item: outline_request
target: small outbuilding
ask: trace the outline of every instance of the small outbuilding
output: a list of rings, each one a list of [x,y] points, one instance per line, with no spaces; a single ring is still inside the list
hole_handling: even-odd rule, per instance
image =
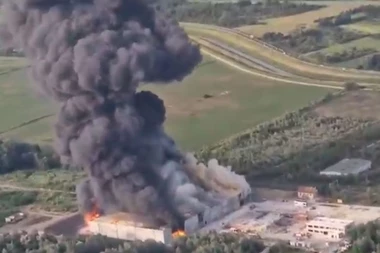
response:
[[[305,199],[312,200],[316,198],[318,194],[318,191],[316,187],[308,186],[299,186],[297,192],[297,197],[301,199]]]
[[[320,172],[320,175],[331,176],[340,176],[357,175],[365,171],[370,169],[372,165],[372,162],[368,160],[360,159],[347,159],[347,158],[342,160],[336,164],[331,166]]]

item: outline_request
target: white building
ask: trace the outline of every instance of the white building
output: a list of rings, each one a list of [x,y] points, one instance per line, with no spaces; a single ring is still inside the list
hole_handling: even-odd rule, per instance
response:
[[[148,217],[136,216],[138,215],[127,213],[116,213],[114,214],[100,217],[89,222],[88,227],[89,231],[94,234],[100,234],[108,237],[132,241],[136,240],[140,240],[144,241],[150,239],[167,244],[172,244],[172,229],[167,227],[159,227]]]
[[[336,164],[331,166],[320,172],[320,175],[331,176],[340,176],[357,175],[364,171],[365,171],[371,168],[372,162],[368,160],[360,159],[347,159],[347,158],[342,160]]]
[[[311,236],[321,237],[326,239],[335,240],[340,240],[345,234],[347,230],[347,229],[353,222],[352,220],[336,219],[324,217],[318,217],[308,222],[307,221],[306,227],[307,233],[313,235]]]

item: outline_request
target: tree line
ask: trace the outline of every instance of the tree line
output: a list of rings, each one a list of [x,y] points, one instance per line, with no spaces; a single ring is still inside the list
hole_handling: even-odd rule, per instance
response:
[[[44,169],[50,169],[62,167],[58,156],[50,146],[44,146],[36,144],[31,144],[23,142],[11,140],[0,140],[0,174],[8,173],[17,170]]]
[[[352,244],[352,246],[348,253],[380,253],[380,221],[373,221],[366,224],[361,224],[357,226],[351,228],[347,233]]]
[[[260,253],[265,247],[263,243],[251,238],[235,234],[223,234],[211,233],[207,235],[197,235],[189,237],[184,237],[176,239],[172,246],[165,245],[152,240],[127,242],[108,238],[99,235],[86,237],[82,236],[75,238],[56,237],[48,234],[28,233],[23,232],[14,234],[4,234],[0,235],[0,247],[1,253],[89,253],[184,253],[207,253],[212,252],[219,253]],[[286,253],[286,247],[279,247],[275,246],[273,253]]]
[[[249,0],[242,0],[236,3],[214,3],[206,1],[204,2],[190,2],[182,0],[171,0],[167,1],[159,1],[153,4],[156,9],[173,18],[181,22],[191,22],[217,25],[227,27],[235,27],[245,25],[251,25],[259,23],[261,19],[283,16],[287,16],[305,12],[321,8],[322,6],[306,4],[297,4],[286,1],[272,0],[268,0],[264,2],[253,3]]]

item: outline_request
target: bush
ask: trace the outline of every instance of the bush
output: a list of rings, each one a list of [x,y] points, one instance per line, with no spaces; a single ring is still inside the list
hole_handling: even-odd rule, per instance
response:
[[[361,89],[362,87],[358,84],[355,82],[350,82],[352,81],[344,83],[344,87],[346,91],[352,91]]]

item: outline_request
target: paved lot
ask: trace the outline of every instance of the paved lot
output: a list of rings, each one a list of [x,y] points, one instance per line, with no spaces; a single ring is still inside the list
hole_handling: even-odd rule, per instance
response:
[[[293,201],[284,202],[282,201],[268,201],[261,202],[254,202],[242,207],[241,209],[227,216],[223,219],[213,223],[202,229],[203,233],[211,230],[222,231],[242,231],[249,234],[258,235],[264,239],[271,240],[293,241],[297,233],[303,232],[306,224],[306,220],[298,219],[294,218],[296,214],[308,212],[310,218],[318,216],[322,216],[326,217],[352,220],[355,224],[363,223],[380,218],[380,207],[373,207],[349,205],[322,203],[315,203],[311,204],[307,207],[296,207]],[[323,249],[323,252],[332,252],[338,248],[338,243],[333,241],[327,242],[325,238],[313,238],[305,239],[305,242],[311,244],[314,249]]]

